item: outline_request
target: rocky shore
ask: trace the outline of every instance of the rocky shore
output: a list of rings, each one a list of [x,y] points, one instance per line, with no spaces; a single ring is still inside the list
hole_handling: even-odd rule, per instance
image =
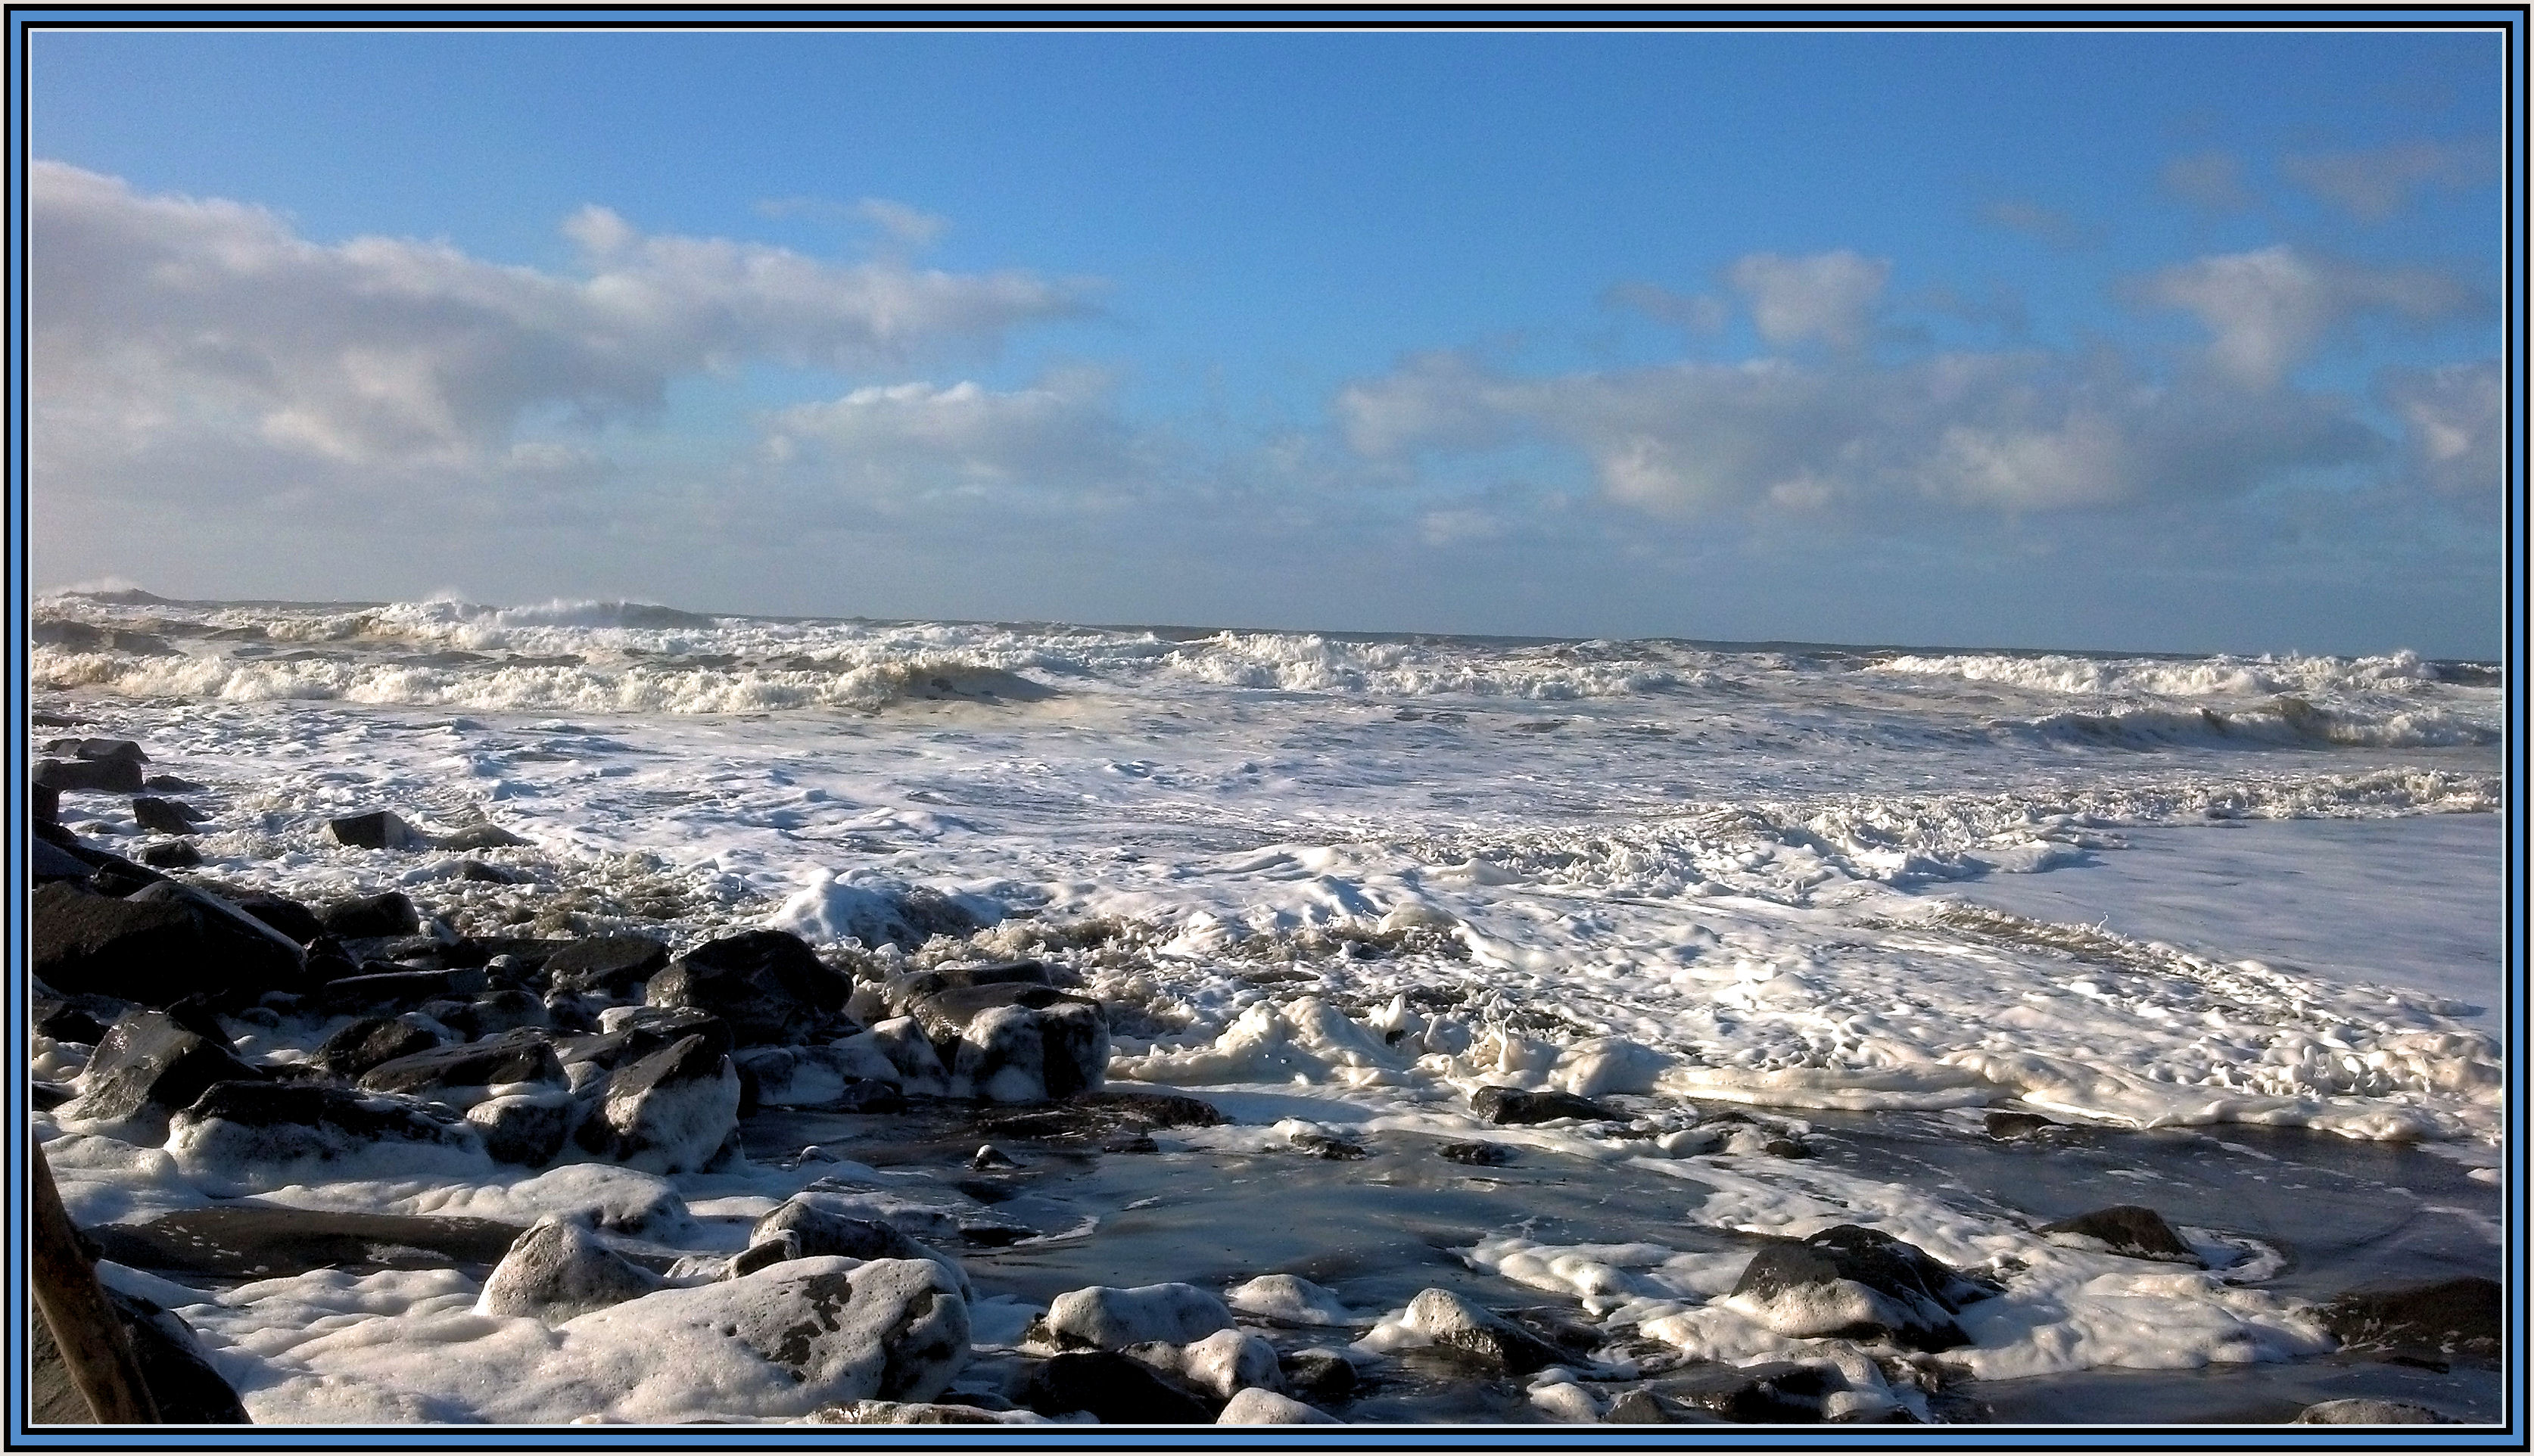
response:
[[[188,841],[216,812],[126,739],[54,741],[33,775],[31,1100],[55,1160],[70,1169],[161,1166],[213,1195],[201,1205],[91,1219],[85,1230],[169,1421],[242,1423],[252,1401],[176,1310],[251,1284],[326,1270],[428,1273],[473,1355],[504,1372],[470,1419],[936,1424],[1308,1424],[1401,1420],[1400,1390],[1456,1387],[1452,1418],[1616,1425],[1979,1421],[1952,1353],[1975,1343],[1963,1321],[2005,1293],[2012,1269],[1959,1267],[1860,1221],[1784,1239],[1752,1238],[1710,1295],[1797,1353],[1760,1362],[1708,1359],[1605,1327],[1589,1269],[1530,1285],[1580,1291],[1569,1303],[1493,1305],[1463,1288],[1425,1287],[1392,1308],[1357,1307],[1299,1267],[1221,1283],[1159,1267],[1140,1283],[1067,1288],[1041,1303],[998,1288],[999,1263],[1056,1237],[1019,1213],[1044,1170],[1159,1153],[1167,1141],[1242,1121],[1210,1098],[1109,1083],[1113,1032],[1135,1011],[1102,1001],[1062,956],[963,958],[956,902],[919,892],[870,908],[865,940],[905,953],[854,958],[764,928],[683,942],[634,931],[508,935],[455,926],[424,889],[305,902],[206,877]],[[2263,1314],[2304,1350],[2426,1368],[2497,1361],[2501,1292],[2492,1280],[2459,1279],[2368,1290]],[[1574,1129],[1667,1156],[1809,1157],[1803,1124],[1750,1112],[1485,1085],[1465,1108],[1472,1127]],[[2153,1276],[2216,1278],[2208,1254],[2150,1205],[2110,1201],[2032,1232]],[[332,843],[375,855],[463,854],[452,886],[513,884],[515,838],[487,823],[434,836],[383,807],[331,821]],[[293,1190],[368,1179],[438,1184],[452,1210],[482,1186],[499,1216],[313,1207]],[[1257,1145],[1315,1167],[1365,1163],[1361,1134],[1297,1120],[1267,1125]],[[920,1183],[781,1132],[844,1120],[856,1129],[839,1147],[903,1145],[935,1160]],[[62,825],[63,804],[111,803],[151,837],[135,859],[102,850]],[[2346,1398],[2309,1404],[2294,1420],[2374,1425],[2453,1420],[2427,1404]],[[1425,1141],[1433,1165],[1478,1172],[1527,1155],[1493,1136]],[[84,1420],[39,1332],[36,1420]],[[2060,1125],[2034,1113],[1994,1113],[1991,1139],[2050,1139]],[[1513,1278],[1522,1249],[1483,1246],[1474,1265]],[[768,1210],[722,1195],[709,1215],[697,1195],[746,1185]]]

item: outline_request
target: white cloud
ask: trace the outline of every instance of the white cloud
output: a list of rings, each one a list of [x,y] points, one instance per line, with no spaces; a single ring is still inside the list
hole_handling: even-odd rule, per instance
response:
[[[1451,356],[1430,356],[1343,392],[1336,408],[1352,438],[1379,440],[1390,452],[1482,449],[1525,431],[1580,450],[1611,502],[1670,518],[1831,513],[1873,518],[1900,508],[2025,513],[2240,494],[2299,469],[2368,459],[2383,443],[2330,397],[2214,387],[2177,388],[2133,378],[2115,361],[2028,352],[1940,355],[1899,366],[1811,367],[1784,360],[1671,366],[1527,380],[1491,375]]]
[[[1846,249],[1797,258],[1762,252],[1744,256],[1726,270],[1727,282],[1747,297],[1759,334],[1771,345],[1785,348],[1816,338],[1844,351],[1861,347],[1870,336],[1875,311],[1890,273],[1889,260],[1868,259]]]
[[[2388,371],[2379,391],[2403,421],[2412,477],[2438,493],[2460,496],[2495,496],[2504,478],[2505,397],[2500,361],[2487,360],[2423,370]]]
[[[947,386],[908,383],[864,388],[832,400],[799,404],[770,413],[762,422],[765,458],[833,499],[889,508],[958,497],[1079,503],[1126,493],[1139,485],[1145,473],[1145,449],[1108,407],[1105,379],[1092,372],[1055,375],[1031,389],[999,393],[967,381]]]
[[[2381,222],[2409,208],[2418,194],[2426,190],[2460,191],[2482,181],[2497,181],[2496,157],[2467,143],[2421,141],[2379,148],[2292,155],[2281,161],[2282,170],[2305,190],[2365,221]]]
[[[2473,290],[2442,273],[2420,268],[2375,269],[2318,256],[2284,244],[2257,251],[2203,258],[2160,271],[2141,281],[2137,290],[2144,302],[2194,313],[2209,332],[2208,360],[2222,374],[2246,388],[2272,388],[2315,354],[2324,341],[2362,317],[2388,315],[2419,326],[2458,317],[2475,305]]]
[[[442,243],[369,236],[331,246],[304,240],[275,212],[233,202],[137,194],[120,180],[45,161],[30,172],[30,393],[37,415],[59,464],[140,455],[181,437],[366,467],[463,467],[497,460],[525,417],[550,415],[595,421],[657,409],[672,379],[756,360],[852,371],[900,366],[948,344],[990,345],[1018,324],[1080,311],[1082,289],[1021,273],[953,275],[889,261],[832,264],[782,249],[722,239],[643,234],[607,209],[585,208],[563,224],[586,265],[573,276],[488,263]]]
[[[854,206],[856,214],[904,246],[921,249],[935,240],[948,228],[948,219],[902,203],[876,198],[864,198]]]

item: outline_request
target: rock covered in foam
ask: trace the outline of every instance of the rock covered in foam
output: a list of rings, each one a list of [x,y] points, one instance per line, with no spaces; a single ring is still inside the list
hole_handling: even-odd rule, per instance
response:
[[[498,1162],[528,1167],[542,1167],[560,1154],[576,1120],[576,1105],[567,1092],[556,1089],[537,1093],[516,1093],[490,1098],[467,1109],[466,1120],[479,1130],[486,1152]]]
[[[518,1237],[489,1276],[475,1307],[480,1314],[524,1315],[557,1324],[660,1290],[661,1280],[598,1242],[576,1219],[550,1215]]]
[[[632,1167],[654,1173],[694,1172],[706,1167],[738,1130],[740,1080],[728,1057],[714,1050],[701,1035],[690,1035],[607,1075],[594,1112],[579,1124],[581,1145]]]
[[[1222,1426],[1257,1426],[1342,1424],[1334,1417],[1310,1405],[1267,1389],[1253,1387],[1243,1389],[1233,1395],[1215,1422]]]
[[[66,1119],[114,1122],[140,1117],[161,1118],[191,1105],[215,1083],[263,1080],[266,1074],[239,1060],[224,1041],[207,1036],[164,1011],[142,1009],[121,1015],[105,1033],[79,1078],[80,1097],[62,1110]]]
[[[965,1298],[971,1295],[968,1277],[957,1261],[925,1245],[886,1223],[848,1216],[823,1205],[816,1194],[796,1195],[759,1220],[750,1232],[752,1245],[786,1237],[797,1241],[796,1256],[843,1256],[866,1260],[883,1258],[927,1258],[941,1263]]]
[[[405,1102],[318,1085],[232,1081],[215,1084],[171,1120],[167,1149],[190,1174],[254,1186],[277,1186],[313,1179],[408,1174],[428,1168],[478,1173],[484,1165],[480,1139],[466,1123],[444,1123]]]
[[[710,940],[678,958],[647,979],[644,999],[649,1005],[699,1009],[726,1022],[737,1046],[796,1044],[860,1029],[843,1020],[843,1008],[852,989],[848,978],[822,963],[799,937],[782,931],[755,931]]]
[[[1962,1274],[1910,1244],[1857,1225],[1840,1225],[1796,1242],[1776,1243],[1755,1255],[1728,1296],[1731,1304],[1780,1333],[1799,1337],[1885,1337],[1909,1348],[1932,1351],[1954,1348],[1969,1340],[1952,1316],[1965,1304],[1997,1294],[1997,1286]]]
[[[946,989],[911,1000],[912,1014],[950,1067],[952,1092],[997,1102],[1027,1103],[1060,1099],[1099,1089],[1105,1081],[1112,1044],[1107,1015],[1098,1002],[1041,985],[1010,982]]]
[[[1185,1345],[1179,1354],[1178,1370],[1186,1381],[1222,1400],[1230,1400],[1241,1391],[1254,1388],[1281,1390],[1281,1368],[1275,1348],[1265,1338],[1237,1329],[1224,1329]]]
[[[1042,1320],[1049,1340],[1063,1349],[1091,1348],[1114,1351],[1151,1340],[1182,1346],[1234,1325],[1231,1313],[1220,1298],[1185,1283],[1166,1283],[1132,1288],[1094,1286],[1058,1295]]]
[[[2410,1402],[2359,1398],[2330,1400],[2308,1406],[2295,1417],[2292,1424],[2319,1425],[2359,1425],[2366,1426],[2457,1424],[2454,1418],[2426,1406]]]
[[[1340,1325],[1360,1321],[1333,1292],[1296,1275],[1279,1273],[1260,1276],[1234,1288],[1227,1294],[1230,1306],[1242,1312],[1288,1323],[1315,1325]]]
[[[940,1266],[929,1260],[883,1259],[859,1264],[833,1257],[790,1260],[738,1279],[688,1290],[666,1290],[573,1320],[568,1327],[576,1339],[600,1334],[649,1343],[673,1360],[680,1345],[696,1340],[755,1358],[790,1386],[779,1402],[754,1407],[760,1415],[805,1414],[811,1409],[865,1400],[928,1402],[939,1395],[965,1365],[970,1345],[967,1305]]]
[[[869,947],[891,943],[909,951],[920,948],[936,934],[963,938],[984,927],[997,912],[987,903],[863,874],[840,878],[819,870],[808,886],[788,898],[770,922],[778,928],[822,941],[854,940]]]
[[[1399,1324],[1429,1342],[1514,1375],[1525,1374],[1559,1363],[1563,1357],[1542,1339],[1453,1292],[1429,1287],[1412,1301]]]

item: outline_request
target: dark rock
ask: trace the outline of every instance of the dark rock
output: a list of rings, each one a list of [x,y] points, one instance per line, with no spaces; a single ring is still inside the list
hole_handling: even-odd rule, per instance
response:
[[[1355,1394],[1360,1382],[1355,1364],[1341,1352],[1321,1349],[1304,1349],[1280,1356],[1280,1365],[1288,1392],[1297,1398],[1320,1405],[1346,1400]]]
[[[392,812],[383,810],[331,819],[326,832],[333,842],[342,846],[378,850],[416,850],[430,847],[429,839]]]
[[[1340,1161],[1361,1160],[1367,1156],[1367,1149],[1361,1144],[1320,1132],[1304,1132],[1294,1135],[1291,1140],[1296,1147],[1311,1155],[1325,1160]]]
[[[1629,1391],[1612,1401],[1602,1417],[1602,1423],[1609,1425],[1670,1425],[1670,1419],[1658,1397],[1648,1390],[1637,1389]]]
[[[463,1149],[478,1144],[471,1128],[444,1124],[406,1104],[323,1085],[229,1081],[212,1084],[191,1107],[173,1115],[171,1143],[186,1142],[210,1163],[270,1169],[271,1165],[304,1161],[330,1162],[355,1155],[383,1142]]]
[[[1529,1092],[1502,1086],[1481,1086],[1473,1096],[1473,1108],[1482,1119],[1501,1124],[1534,1124],[1567,1118],[1589,1121],[1618,1121],[1620,1116],[1588,1099],[1557,1091]]]
[[[95,792],[119,794],[137,794],[144,789],[144,776],[139,759],[109,758],[65,760],[45,758],[36,765],[31,782],[57,792]]]
[[[78,1096],[76,1086],[64,1083],[38,1081],[30,1082],[30,1104],[35,1111],[50,1111],[65,1105]]]
[[[368,1090],[421,1095],[452,1088],[472,1088],[506,1084],[534,1083],[560,1087],[567,1081],[561,1063],[548,1040],[530,1031],[518,1031],[486,1041],[438,1047],[379,1063],[360,1077],[360,1085]]]
[[[352,1021],[332,1034],[318,1050],[316,1060],[336,1075],[355,1080],[383,1063],[433,1050],[443,1045],[443,1038],[431,1029],[402,1018],[367,1017]]]
[[[196,832],[194,819],[179,807],[164,799],[142,795],[131,800],[131,808],[137,824],[143,829],[174,835],[189,835]]]
[[[175,775],[151,775],[145,779],[144,787],[151,793],[185,793],[202,791],[204,786]]]
[[[1085,1351],[1056,1355],[1031,1370],[1019,1398],[1021,1404],[1051,1418],[1086,1411],[1105,1425],[1211,1425],[1215,1413],[1204,1401],[1142,1362],[1115,1351]]]
[[[2349,1346],[2422,1352],[2480,1361],[2498,1357],[2504,1304],[2502,1286],[2488,1278],[2466,1277],[2430,1283],[2348,1291],[2318,1310],[2324,1327]]]
[[[1567,1357],[1533,1333],[1452,1292],[1430,1288],[1419,1293],[1409,1304],[1406,1323],[1445,1350],[1512,1375],[1521,1375],[1566,1362]]]
[[[669,960],[667,945],[651,938],[637,935],[613,935],[574,940],[554,951],[543,963],[553,991],[573,993],[602,992],[612,996],[624,996],[664,968]]]
[[[714,1051],[703,1036],[693,1034],[610,1073],[593,1114],[584,1120],[575,1135],[583,1147],[645,1171],[665,1173],[699,1171],[708,1165],[737,1128],[740,1092],[737,1073],[728,1057]]]
[[[2037,1231],[2045,1235],[2068,1234],[2100,1240],[2115,1254],[2144,1259],[2189,1263],[2196,1267],[2205,1267],[2204,1261],[2155,1210],[2138,1205],[2118,1205],[2042,1226]]]
[[[1640,1391],[1734,1422],[1749,1424],[1813,1424],[1822,1421],[1821,1399],[1828,1381],[1818,1368],[1784,1362],[1771,1362],[1744,1366],[1716,1364],[1695,1365],[1649,1382]]]
[[[485,1283],[479,1306],[488,1315],[527,1315],[553,1324],[644,1296],[661,1288],[661,1279],[597,1242],[589,1231],[571,1219],[549,1216],[518,1237]]]
[[[35,1031],[54,1040],[95,1046],[103,1037],[109,1025],[132,1008],[130,1003],[99,997],[62,998],[46,989],[38,990],[30,1004],[30,1021]]]
[[[1121,1132],[1111,1136],[1102,1143],[1102,1152],[1122,1155],[1158,1154],[1160,1150],[1159,1143],[1147,1132]]]
[[[936,967],[889,978],[882,991],[890,1004],[903,1009],[919,999],[951,990],[963,990],[992,985],[1053,985],[1044,962],[1032,960]]]
[[[1448,1161],[1469,1166],[1491,1167],[1504,1166],[1514,1161],[1514,1155],[1511,1149],[1497,1143],[1473,1141],[1444,1143],[1438,1150],[1439,1156]]]
[[[93,893],[72,880],[38,885],[31,897],[31,947],[34,973],[61,992],[102,994],[153,1006],[201,992],[224,1003],[248,1003],[267,991],[295,989],[302,977],[301,951],[262,924],[208,893],[164,881],[148,884],[121,900]]]
[[[951,989],[915,1000],[908,1009],[953,1072],[954,1084],[976,1097],[998,1102],[1038,1102],[1062,1099],[1101,1087],[1109,1059],[1110,1035],[1106,1013],[1097,1001],[1029,983],[1003,983]]]
[[[182,869],[200,866],[204,861],[201,852],[191,843],[181,840],[166,840],[147,845],[142,852],[142,862],[158,869]]]
[[[239,1060],[222,1039],[208,1038],[184,1026],[164,1011],[135,1010],[117,1020],[103,1035],[79,1081],[83,1093],[69,1114],[81,1120],[115,1121],[131,1118],[152,1108],[161,1116],[187,1107],[215,1083],[260,1080],[265,1074]]]
[[[521,883],[526,877],[480,861],[469,859],[459,863],[457,877],[461,881],[503,884]]]
[[[93,875],[93,867],[74,854],[42,838],[32,838],[30,842],[30,874],[31,882],[39,884],[60,880],[88,881]]]
[[[1160,1128],[1220,1125],[1226,1121],[1219,1110],[1200,1099],[1173,1094],[1105,1090],[1084,1093],[1061,1105],[1020,1112],[983,1112],[972,1122],[975,1129],[989,1138],[1081,1144],[1108,1139],[1118,1143],[1149,1142],[1149,1130]],[[1157,1151],[1153,1146],[1110,1147],[1111,1151]]]
[[[2006,1139],[2024,1136],[2046,1128],[2062,1125],[2052,1120],[2036,1114],[2014,1112],[1990,1112],[1985,1118],[1985,1132],[1993,1138]]]
[[[179,1275],[210,1275],[221,1278],[286,1277],[321,1268],[444,1267],[452,1263],[489,1266],[499,1259],[523,1230],[491,1220],[308,1210],[238,1201],[169,1213],[148,1223],[97,1225],[82,1232],[100,1248],[101,1256],[131,1267]]]
[[[210,1042],[224,1049],[235,1050],[226,1031],[220,1024],[218,1015],[206,997],[196,995],[180,999],[164,1008],[164,1012],[170,1020]]]
[[[239,898],[234,901],[238,909],[262,922],[296,943],[306,946],[326,932],[315,912],[299,902],[276,894],[263,893]]]
[[[424,1009],[438,1020],[470,1039],[498,1036],[519,1029],[547,1029],[552,1019],[543,1000],[524,990],[509,989],[490,993],[441,1012],[430,1009],[439,1002],[428,1003]]]
[[[35,782],[30,785],[30,818],[36,825],[57,825],[59,821],[60,789],[57,785]]]
[[[938,1254],[887,1224],[845,1216],[820,1207],[814,1199],[795,1196],[759,1220],[749,1235],[753,1245],[789,1236],[798,1244],[798,1256],[839,1255],[861,1259],[887,1258],[939,1258]]]
[[[1782,1312],[1763,1320],[1780,1333],[1805,1337],[1887,1337],[1909,1348],[1934,1352],[1968,1342],[1952,1315],[1963,1305],[1998,1293],[1995,1285],[1961,1274],[1911,1244],[1858,1225],[1840,1225],[1797,1242],[1773,1243],[1753,1257],[1731,1294],[1763,1305],[1779,1304]]]
[[[163,1423],[174,1425],[252,1425],[236,1394],[206,1358],[191,1328],[177,1315],[149,1301],[109,1288],[105,1296],[123,1326],[143,1379]],[[34,1423],[93,1425],[94,1417],[71,1379],[45,1319],[30,1318],[29,1415]]]
[[[526,846],[528,841],[489,823],[466,826],[436,841],[439,848],[455,851],[468,851],[495,848]]]
[[[420,931],[420,920],[413,902],[401,892],[389,891],[374,895],[352,898],[329,904],[317,915],[323,931],[344,940],[412,936]]]
[[[851,990],[850,980],[823,964],[799,937],[780,931],[755,931],[712,940],[688,952],[648,978],[644,1000],[653,1006],[696,1008],[727,1022],[735,1043],[741,1046],[801,1044],[860,1029],[842,1022],[841,1010]]]
[[[2336,1399],[2310,1405],[2298,1414],[2291,1424],[2322,1425],[2360,1425],[2365,1426],[2460,1424],[2454,1418],[2418,1403],[2374,1399]]]
[[[731,1033],[726,1023],[708,1013],[685,1007],[640,1007],[625,1018],[614,1032],[570,1038],[558,1044],[558,1054],[566,1063],[589,1062],[612,1070],[639,1060],[689,1036],[698,1036],[714,1056],[728,1055],[733,1049]]]
[[[576,1120],[576,1107],[568,1097],[552,1094],[524,1094],[494,1097],[467,1110],[466,1120],[480,1131],[487,1153],[497,1161],[527,1167],[541,1167],[555,1158],[562,1150]]]
[[[128,760],[134,762],[147,762],[148,757],[139,744],[133,740],[91,737],[80,739],[59,739],[48,742],[43,751],[48,754],[64,754],[81,760],[99,761]]]
[[[448,970],[424,970],[371,971],[327,982],[319,993],[322,1003],[336,1011],[357,1011],[373,1009],[401,1010],[416,1008],[431,1001],[468,999],[487,988],[487,979],[479,968]],[[370,962],[374,966],[388,963]]]

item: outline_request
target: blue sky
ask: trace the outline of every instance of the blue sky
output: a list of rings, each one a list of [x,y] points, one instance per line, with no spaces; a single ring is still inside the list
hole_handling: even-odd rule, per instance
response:
[[[2500,629],[2501,53],[2491,33],[2170,33],[553,34],[38,33],[32,49],[33,559],[39,583],[122,577],[173,595],[632,595],[706,609],[1509,633],[2108,647],[2496,652]]]

